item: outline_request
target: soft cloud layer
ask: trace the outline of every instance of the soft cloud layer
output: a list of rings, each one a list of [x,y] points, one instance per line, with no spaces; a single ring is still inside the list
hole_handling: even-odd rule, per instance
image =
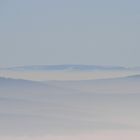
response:
[[[57,71],[53,72],[44,72],[40,71],[36,72],[32,71],[23,72],[13,71],[0,71],[0,76],[3,77],[7,77],[16,78],[32,80],[40,81],[51,80],[83,80],[98,79],[109,78],[122,77],[130,75],[133,75],[140,74],[140,71],[99,71],[87,72],[89,71],[81,72],[75,72],[77,71],[69,72],[62,71],[62,72]]]

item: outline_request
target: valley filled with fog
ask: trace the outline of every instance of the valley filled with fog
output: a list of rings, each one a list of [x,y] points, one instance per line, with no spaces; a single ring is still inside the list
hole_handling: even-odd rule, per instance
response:
[[[25,71],[11,70],[1,70],[0,75],[1,75],[0,82],[0,138],[4,140],[18,139],[19,140],[46,140],[44,139],[53,140],[83,140],[87,139],[90,140],[94,139],[99,140],[117,140],[121,138],[129,140],[133,139],[138,140],[140,137],[140,113],[139,109],[140,103],[140,80],[139,71],[125,70],[105,70],[99,71],[99,77],[93,77],[97,75],[97,71],[75,71],[77,70],[69,71],[64,70],[48,71],[36,71],[30,70]],[[39,73],[44,74],[44,78],[37,79]],[[89,76],[89,78],[84,78],[84,74]],[[112,77],[108,76],[112,72]],[[9,75],[5,75],[8,71]],[[80,76],[76,76],[78,72]],[[60,77],[64,75],[64,79]],[[49,75],[50,72],[53,75]]]

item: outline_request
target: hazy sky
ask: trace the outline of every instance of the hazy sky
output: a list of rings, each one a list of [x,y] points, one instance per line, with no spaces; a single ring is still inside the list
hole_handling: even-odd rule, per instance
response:
[[[136,66],[140,66],[140,0],[0,0],[0,66],[24,65],[35,64],[88,64],[111,65]]]

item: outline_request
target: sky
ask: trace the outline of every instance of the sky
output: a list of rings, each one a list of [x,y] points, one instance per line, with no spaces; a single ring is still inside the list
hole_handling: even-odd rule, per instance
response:
[[[35,65],[58,64],[84,64],[107,65],[132,66],[140,66],[140,54],[139,56],[140,48],[140,7],[140,0],[0,0],[0,67],[20,65]]]

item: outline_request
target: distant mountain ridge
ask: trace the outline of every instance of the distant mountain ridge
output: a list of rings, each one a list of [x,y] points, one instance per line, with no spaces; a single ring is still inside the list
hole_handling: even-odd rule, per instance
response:
[[[28,86],[26,87],[39,86],[43,86],[45,85],[40,82],[34,81],[29,80],[19,79],[10,78],[0,77],[0,87],[9,86],[7,87],[11,86],[10,87],[14,86],[17,87],[22,86],[20,87],[25,86],[25,87]]]
[[[19,66],[15,67],[3,68],[0,70],[8,70],[23,71],[74,71],[72,70],[81,71],[87,71],[102,70],[125,70],[129,69],[121,66],[108,66],[92,65],[30,65],[28,66]]]

